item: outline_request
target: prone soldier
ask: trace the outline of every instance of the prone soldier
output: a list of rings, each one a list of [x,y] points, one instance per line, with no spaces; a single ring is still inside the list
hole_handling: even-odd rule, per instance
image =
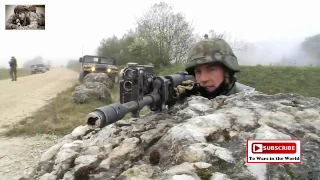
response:
[[[240,72],[240,68],[238,61],[229,44],[222,39],[218,38],[200,40],[189,51],[185,70],[189,73],[178,73],[173,75],[157,76],[153,76],[153,66],[130,64],[122,72],[124,77],[120,84],[120,103],[115,103],[95,109],[86,116],[88,125],[102,128],[107,125],[115,122],[123,118],[127,113],[131,112],[133,117],[138,117],[141,109],[145,106],[149,106],[151,111],[163,111],[166,107],[170,108],[178,101],[192,95],[199,95],[211,99],[221,95],[226,95],[226,96],[247,90],[254,90],[254,88],[236,82],[235,72]]]

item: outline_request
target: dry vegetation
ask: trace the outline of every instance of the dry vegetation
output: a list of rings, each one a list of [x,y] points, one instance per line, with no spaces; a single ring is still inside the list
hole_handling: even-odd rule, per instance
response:
[[[49,103],[31,116],[24,119],[18,124],[13,125],[11,129],[5,133],[7,134],[5,135],[12,136],[24,134],[26,135],[43,134],[52,134],[63,135],[68,133],[77,126],[85,124],[85,117],[89,112],[98,107],[108,104],[108,102],[96,101],[89,104],[76,104],[72,102],[72,97],[71,95],[75,87],[80,84],[75,84],[73,87],[59,93],[56,98],[52,99]],[[115,96],[118,95],[113,88],[112,93],[114,98],[119,98]]]
[[[26,118],[18,124],[14,125],[6,133],[7,136],[26,135],[32,135],[40,133],[51,134],[57,134],[64,135],[70,133],[76,126],[83,125],[86,123],[84,118],[89,112],[98,107],[107,105],[107,102],[96,101],[89,104],[73,104],[71,94],[76,86],[62,92],[46,106],[31,116]],[[319,84],[320,80],[320,67],[292,67],[260,66],[247,66],[242,68],[242,73],[238,75],[239,82],[254,87],[258,90],[268,94],[280,93],[298,93],[307,96],[311,96],[320,98]],[[183,70],[183,66],[178,64],[169,68],[166,68],[160,71],[159,75],[172,74]],[[119,92],[117,86],[111,90],[113,99],[111,100],[114,102],[119,101]],[[142,114],[146,112],[145,108]],[[129,114],[125,117],[128,118]]]
[[[9,69],[0,69],[0,80],[9,79],[10,79]],[[30,75],[30,73],[28,69],[18,68],[17,73],[18,78],[21,77]]]

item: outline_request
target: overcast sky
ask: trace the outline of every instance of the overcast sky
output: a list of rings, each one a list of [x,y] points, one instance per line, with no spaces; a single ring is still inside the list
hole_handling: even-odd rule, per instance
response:
[[[33,4],[37,3],[46,5],[46,30],[42,31],[13,31],[5,30],[5,18],[1,18],[0,24],[2,24],[0,36],[0,66],[7,66],[9,58],[13,55],[17,57],[20,65],[22,66],[23,62],[38,55],[42,56],[55,62],[54,64],[59,64],[73,58],[78,59],[82,54],[93,54],[98,46],[102,38],[106,38],[115,35],[120,37],[129,29],[134,27],[135,18],[140,17],[143,13],[147,11],[151,4],[158,2],[160,0],[118,0],[114,1],[96,0],[77,1],[73,0],[64,1],[42,0],[35,1],[25,0],[1,0],[1,12],[4,16],[5,4]],[[249,42],[263,44],[260,46],[266,46],[270,54],[274,53],[280,56],[282,53],[286,53],[299,44],[305,37],[320,33],[320,14],[318,13],[319,1],[313,0],[240,0],[164,0],[168,3],[173,6],[174,10],[184,12],[188,21],[192,21],[195,26],[195,32],[202,34],[208,33],[209,29],[214,29],[219,32],[227,31],[235,37]]]

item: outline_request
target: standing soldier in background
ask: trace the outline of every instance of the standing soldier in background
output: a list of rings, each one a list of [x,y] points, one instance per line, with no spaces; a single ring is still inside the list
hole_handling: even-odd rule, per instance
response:
[[[36,11],[36,7],[34,6],[27,6],[19,5],[14,8],[14,14],[10,16],[6,23],[6,29],[38,29],[39,26],[44,26],[45,24],[45,19],[44,15],[39,13],[37,15]]]
[[[16,58],[12,56],[10,62],[9,60],[10,70],[10,75],[12,79],[12,81],[17,81],[17,62]]]

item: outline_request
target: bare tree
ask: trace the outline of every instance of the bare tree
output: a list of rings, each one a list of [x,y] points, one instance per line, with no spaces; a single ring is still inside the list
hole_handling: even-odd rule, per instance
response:
[[[232,38],[231,34],[226,32],[226,31],[222,33],[218,33],[214,30],[209,30],[210,37],[213,38],[219,38],[223,39],[228,42],[231,47],[233,50],[234,51],[243,51],[248,49],[251,45],[249,43],[242,41],[241,41],[236,38]]]
[[[137,20],[137,26],[136,30],[137,36],[136,41],[131,47],[131,51],[135,51],[137,54],[137,51],[147,57],[148,61],[152,63],[156,66],[161,65],[167,65],[171,62],[184,62],[187,52],[190,47],[195,41],[196,39],[193,33],[193,28],[191,24],[186,21],[185,16],[181,13],[174,13],[171,6],[163,2],[152,5],[150,9],[144,16]]]

